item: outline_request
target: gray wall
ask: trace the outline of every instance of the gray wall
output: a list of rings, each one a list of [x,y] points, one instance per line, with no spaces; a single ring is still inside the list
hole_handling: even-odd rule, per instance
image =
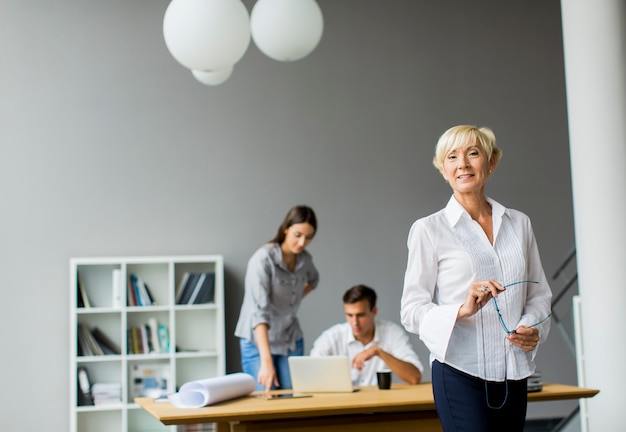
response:
[[[274,233],[287,208],[300,202],[312,205],[319,215],[319,232],[310,248],[322,277],[319,289],[303,302],[300,314],[308,348],[321,330],[343,319],[340,295],[351,285],[364,282],[379,290],[381,317],[397,320],[406,256],[406,238],[411,222],[444,206],[451,192],[431,165],[434,143],[446,127],[464,122],[493,127],[505,155],[488,189],[489,196],[531,215],[547,273],[551,274],[574,243],[559,0],[512,0],[319,0],[325,19],[325,34],[315,53],[296,63],[282,64],[264,57],[252,43],[229,81],[220,87],[203,87],[169,55],[162,38],[162,22],[166,0],[3,0],[0,9],[0,184],[1,192],[0,255],[3,392],[0,397],[0,429],[64,431],[68,429],[68,261],[70,257],[220,253],[226,258],[227,333],[231,336],[242,296],[244,268],[249,255]],[[536,360],[547,381],[575,383],[574,363],[555,330]],[[530,406],[530,416],[564,415],[576,404],[559,402]],[[237,340],[228,336],[228,370],[238,370]],[[429,354],[416,337],[415,345],[425,363]]]

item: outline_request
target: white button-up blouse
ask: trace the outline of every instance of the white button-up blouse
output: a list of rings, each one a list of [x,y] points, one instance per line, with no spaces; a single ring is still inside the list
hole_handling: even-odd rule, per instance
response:
[[[407,243],[408,259],[401,302],[401,321],[407,331],[417,334],[429,349],[431,362],[436,359],[470,375],[491,381],[515,380],[527,377],[533,373],[536,350],[527,352],[509,343],[492,299],[472,317],[456,319],[459,308],[463,303],[471,283],[480,280],[495,280],[505,285],[521,281],[533,281],[538,283],[519,283],[509,287],[496,298],[502,318],[508,329],[513,330],[520,325],[532,326],[537,323],[541,343],[547,338],[550,320],[543,321],[550,313],[552,294],[544,273],[530,219],[524,213],[504,207],[492,199],[487,199],[492,208],[493,232],[493,246],[480,226],[452,196],[445,208],[429,216],[417,220],[411,227]]]

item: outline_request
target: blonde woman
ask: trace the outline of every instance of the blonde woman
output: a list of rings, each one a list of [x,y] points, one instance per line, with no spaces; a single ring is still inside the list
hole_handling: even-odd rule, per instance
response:
[[[535,370],[534,359],[538,346],[548,336],[551,299],[551,292],[544,273],[530,220],[524,213],[506,207],[485,195],[485,188],[495,171],[502,155],[491,128],[462,125],[450,128],[439,138],[433,163],[452,189],[452,196],[444,209],[413,222],[408,238],[408,258],[401,304],[401,321],[408,331],[417,334],[430,350],[434,399],[444,431],[523,431],[526,415],[527,379]]]

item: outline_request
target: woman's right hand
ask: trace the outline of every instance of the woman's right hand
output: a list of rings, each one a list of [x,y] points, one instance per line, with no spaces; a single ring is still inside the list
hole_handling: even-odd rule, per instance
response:
[[[459,309],[457,316],[457,320],[463,318],[471,316],[480,310],[492,297],[496,297],[500,292],[505,290],[505,287],[496,281],[490,280],[485,281],[477,281],[472,283],[469,288],[464,302]]]
[[[272,387],[273,383],[275,387],[279,387],[279,383],[276,374],[275,369],[272,362],[261,362],[257,378],[258,383],[264,387],[268,392]]]
[[[267,323],[261,323],[254,328],[255,337],[260,357],[260,365],[257,377],[257,381],[261,386],[265,387],[266,391],[270,390],[273,383],[277,388],[279,384],[273,363],[269,340],[269,327]]]

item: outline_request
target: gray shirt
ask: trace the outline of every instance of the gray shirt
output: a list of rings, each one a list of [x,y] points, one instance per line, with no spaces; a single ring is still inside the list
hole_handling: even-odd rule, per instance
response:
[[[276,243],[268,243],[259,248],[249,260],[246,272],[244,297],[235,331],[235,336],[249,340],[255,344],[254,329],[257,325],[264,323],[269,326],[269,336],[271,354],[287,355],[289,349],[295,349],[295,342],[304,336],[296,315],[301,302],[305,285],[309,283],[316,287],[319,279],[319,274],[313,263],[312,256],[305,250],[298,255],[294,272],[289,271],[283,261],[280,245]]]

